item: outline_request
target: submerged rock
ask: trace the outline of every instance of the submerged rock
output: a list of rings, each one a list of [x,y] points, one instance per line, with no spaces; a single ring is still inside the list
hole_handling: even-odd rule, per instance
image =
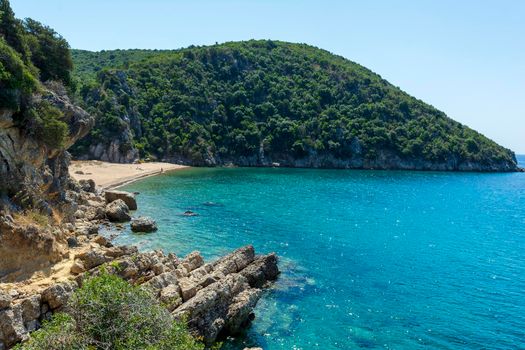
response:
[[[197,216],[200,215],[190,210],[188,210],[186,211],[181,215],[185,216],[189,216],[189,217],[193,216]]]
[[[106,194],[105,195],[106,203],[110,204],[114,201],[119,200],[121,200],[125,202],[129,209],[130,210],[137,210],[137,204],[136,199],[134,194],[129,192],[113,190],[109,190],[104,193]]]
[[[142,232],[147,233],[157,231],[158,229],[156,222],[151,218],[149,217],[138,217],[140,218],[133,219],[131,223],[131,230],[134,232]]]

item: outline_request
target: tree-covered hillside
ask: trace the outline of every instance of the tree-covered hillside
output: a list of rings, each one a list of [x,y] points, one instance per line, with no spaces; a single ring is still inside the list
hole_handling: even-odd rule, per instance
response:
[[[96,127],[74,150],[75,156],[117,161],[132,161],[138,157],[162,159],[196,165],[211,165],[232,164],[253,166],[278,164],[289,166],[353,168],[386,168],[454,170],[515,170],[516,164],[513,153],[471,129],[448,118],[445,114],[405,93],[366,68],[343,58],[308,45],[271,41],[247,41],[169,51],[120,50],[99,52],[73,51],[79,98],[97,119]]]

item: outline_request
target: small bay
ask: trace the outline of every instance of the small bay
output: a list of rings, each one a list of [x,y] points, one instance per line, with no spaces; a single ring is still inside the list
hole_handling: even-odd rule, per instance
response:
[[[263,297],[256,308],[256,319],[244,336],[226,341],[225,349],[241,349],[245,346],[261,346],[265,349],[507,349],[525,344],[525,173],[499,174],[381,171],[236,168],[192,168],[149,178],[126,186],[124,190],[140,192],[138,215],[152,216],[158,221],[159,232],[140,236],[124,229],[115,243],[136,244],[143,250],[160,249],[182,255],[198,249],[207,258],[217,257],[243,245],[253,244],[258,253],[275,251],[279,256],[282,275],[272,290]],[[188,209],[199,215],[190,217],[181,215]]]

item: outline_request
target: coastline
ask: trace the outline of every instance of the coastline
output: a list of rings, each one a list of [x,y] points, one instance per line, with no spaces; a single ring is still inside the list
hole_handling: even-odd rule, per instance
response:
[[[72,161],[69,170],[70,175],[77,181],[90,179],[94,180],[97,185],[104,190],[117,188],[147,177],[158,175],[170,171],[174,171],[189,168],[189,166],[160,162],[154,162],[138,164],[130,164],[112,163],[95,160],[90,160],[86,161]]]

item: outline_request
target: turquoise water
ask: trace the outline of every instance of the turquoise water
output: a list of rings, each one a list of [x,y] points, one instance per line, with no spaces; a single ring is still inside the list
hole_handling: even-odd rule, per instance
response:
[[[152,216],[158,220],[160,231],[147,235],[137,235],[125,230],[116,242],[138,244],[141,249],[162,249],[183,255],[193,250],[201,250],[207,258],[213,258],[251,242],[260,253],[275,251],[281,257],[280,266],[283,273],[276,285],[258,304],[255,322],[242,338],[227,341],[225,349],[241,349],[247,345],[273,349],[508,349],[525,348],[525,173],[498,174],[279,169],[190,169],[151,178],[127,186],[125,190],[140,191],[138,214]],[[196,217],[180,216],[187,209],[201,214]]]

